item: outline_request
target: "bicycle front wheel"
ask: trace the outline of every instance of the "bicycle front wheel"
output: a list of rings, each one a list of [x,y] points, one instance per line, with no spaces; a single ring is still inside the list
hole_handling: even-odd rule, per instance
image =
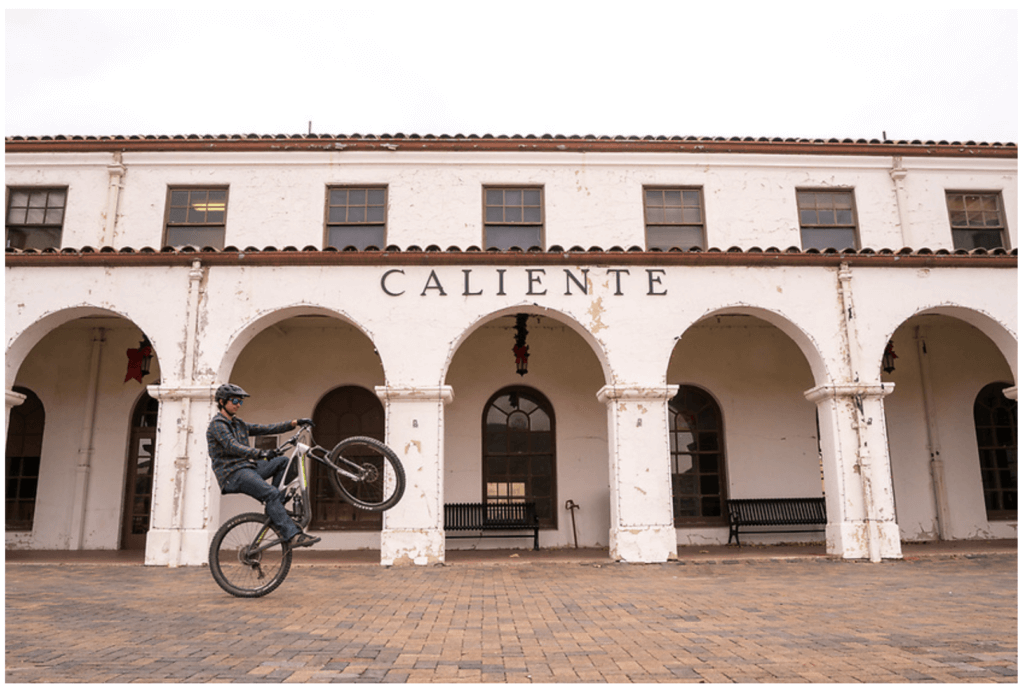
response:
[[[374,438],[357,436],[346,439],[338,443],[331,452],[328,459],[334,467],[334,471],[329,473],[331,484],[344,500],[359,509],[370,511],[384,511],[396,505],[403,496],[406,482],[404,469],[396,454],[386,445]],[[354,480],[338,472],[339,467],[349,472],[361,475],[362,480]]]
[[[235,597],[250,598],[260,597],[273,591],[284,581],[292,562],[292,549],[284,542],[266,548],[266,546],[282,538],[264,514],[247,513],[233,517],[223,524],[212,539],[209,555],[209,565],[214,579],[220,587]]]

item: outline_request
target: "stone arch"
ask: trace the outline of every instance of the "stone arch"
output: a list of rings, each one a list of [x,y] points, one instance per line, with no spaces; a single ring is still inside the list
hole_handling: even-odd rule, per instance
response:
[[[822,354],[822,348],[814,336],[806,331],[789,317],[783,313],[767,308],[755,306],[747,303],[735,303],[718,307],[707,311],[687,327],[683,332],[707,319],[726,314],[740,314],[760,319],[779,329],[790,338],[803,354],[811,370],[816,386],[832,383],[834,378],[826,359]],[[674,348],[669,350],[666,372],[674,352]]]
[[[154,356],[159,362],[160,345],[164,339],[160,330],[154,325],[148,329],[143,327],[138,320],[127,314],[108,308],[84,303],[44,314],[19,333],[9,339],[5,355],[5,377],[6,389],[10,390],[22,365],[35,346],[47,335],[64,324],[86,317],[107,317],[123,319],[139,327],[153,345]]]
[[[293,317],[306,316],[324,316],[352,326],[365,336],[373,346],[376,354],[375,338],[373,334],[346,313],[323,307],[306,304],[298,304],[265,311],[241,327],[229,337],[227,348],[221,357],[215,373],[215,381],[227,381],[240,355],[247,345],[261,332],[277,323]],[[387,380],[387,369],[382,357],[377,353],[381,366],[385,373],[385,380]]]
[[[522,303],[494,311],[480,316],[460,330],[458,336],[451,341],[440,374],[439,385],[443,385],[447,380],[452,362],[459,349],[472,334],[480,327],[497,319],[522,313],[526,313],[530,315],[547,317],[569,328],[580,336],[593,352],[601,367],[606,384],[614,380],[611,365],[605,348],[601,342],[572,315],[553,308],[538,305],[534,303]]]
[[[1017,386],[1017,356],[1018,342],[1017,335],[1006,325],[985,311],[975,308],[945,303],[922,308],[907,316],[885,333],[884,337],[874,344],[870,353],[874,360],[874,372],[880,367],[886,344],[891,340],[898,329],[915,317],[927,315],[941,315],[953,318],[973,326],[992,341],[1004,358],[1012,373],[1014,385]]]

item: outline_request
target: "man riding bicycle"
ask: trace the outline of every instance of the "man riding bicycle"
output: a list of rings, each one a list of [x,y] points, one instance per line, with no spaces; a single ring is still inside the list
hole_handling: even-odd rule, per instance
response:
[[[312,424],[311,420],[305,418],[268,425],[248,425],[236,415],[249,394],[236,385],[227,382],[216,389],[215,400],[219,411],[210,422],[207,432],[209,454],[222,494],[241,493],[249,495],[264,504],[266,514],[291,547],[309,547],[319,542],[320,538],[304,533],[288,515],[283,505],[281,493],[277,488],[288,461],[286,456],[274,456],[274,451],[257,449],[248,445],[249,437],[280,434],[293,429],[300,424]],[[267,482],[267,478],[273,478],[273,484]]]

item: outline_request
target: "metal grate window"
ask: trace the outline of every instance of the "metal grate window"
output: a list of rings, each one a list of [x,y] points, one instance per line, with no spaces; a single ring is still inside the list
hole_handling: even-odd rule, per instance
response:
[[[543,247],[543,192],[541,188],[486,187],[484,191],[484,239],[485,249],[495,248],[505,250],[515,247],[525,250],[534,247]]]
[[[673,512],[676,525],[691,525],[697,523],[718,523],[724,520],[725,491],[723,435],[720,410],[714,400],[705,392],[695,387],[681,386],[678,393],[669,403],[670,425],[670,446],[672,469]]]
[[[674,247],[680,249],[705,248],[705,231],[701,189],[649,188],[644,190],[646,241],[648,250],[667,250]]]
[[[9,531],[32,531],[38,487],[45,414],[42,402],[32,391],[16,385],[13,390],[26,396],[26,400],[21,404],[10,409],[6,449],[5,478],[6,482],[5,529]]]
[[[848,248],[859,249],[853,195],[853,191],[833,190],[799,190],[797,194],[802,247],[804,250],[833,248],[839,250]]]
[[[209,247],[223,250],[225,239],[225,229],[228,194],[227,188],[169,188],[168,196],[165,245],[173,247],[193,246],[198,248]]]
[[[485,406],[483,438],[483,486],[485,503],[507,503],[511,501],[535,502],[540,526],[544,528],[557,528],[557,513],[555,509],[556,492],[555,481],[556,476],[554,416],[550,403],[538,392],[527,387],[512,387],[498,392]]]
[[[385,249],[387,189],[383,187],[353,187],[351,188],[329,188],[327,196],[326,246],[342,249],[353,247],[358,250],[364,250],[370,248]]]
[[[6,220],[6,244],[7,248],[30,249],[60,248],[67,195],[67,188],[13,188],[9,190]]]
[[[1000,193],[956,192],[947,192],[946,197],[953,240],[954,249],[965,249],[969,250],[978,248],[991,249],[1008,246],[1004,216]]]
[[[1010,384],[994,383],[983,388],[976,399],[974,407],[974,416],[986,509],[990,520],[1017,520],[1017,402],[1006,398],[1002,391]]]

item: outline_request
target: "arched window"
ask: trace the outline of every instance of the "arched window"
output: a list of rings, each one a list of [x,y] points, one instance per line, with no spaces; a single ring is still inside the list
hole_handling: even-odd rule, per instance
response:
[[[384,441],[385,426],[383,405],[375,394],[364,388],[356,386],[343,386],[330,391],[316,407],[313,416],[317,444],[331,450],[339,441],[352,436],[365,436]],[[325,467],[315,462],[311,462],[311,499],[313,514],[310,528],[333,530],[378,530],[383,526],[380,512],[367,512],[355,508],[340,498],[328,479]]]
[[[724,441],[721,412],[716,402],[703,390],[690,386],[680,386],[679,393],[669,402],[670,418],[670,445],[672,464],[673,515],[677,526],[723,522],[725,515],[726,486],[724,468]]]
[[[483,424],[483,494],[485,503],[505,503],[513,501],[534,502],[541,528],[557,528],[556,493],[555,421],[552,406],[542,394],[528,387],[510,387],[500,391],[490,399],[484,409]]]
[[[131,425],[131,435],[128,457],[122,526],[121,545],[123,549],[144,549],[150,522],[157,424],[160,402],[147,394],[143,394],[133,410]]]
[[[9,531],[32,531],[37,493],[45,415],[41,400],[31,391],[22,387],[14,386],[13,391],[25,395],[27,400],[11,409],[9,421],[6,449],[6,491],[5,528]]]
[[[975,400],[974,417],[986,507],[989,520],[1017,520],[1017,402],[1004,397],[1003,390],[1011,385],[1004,383],[993,383],[983,388]]]

